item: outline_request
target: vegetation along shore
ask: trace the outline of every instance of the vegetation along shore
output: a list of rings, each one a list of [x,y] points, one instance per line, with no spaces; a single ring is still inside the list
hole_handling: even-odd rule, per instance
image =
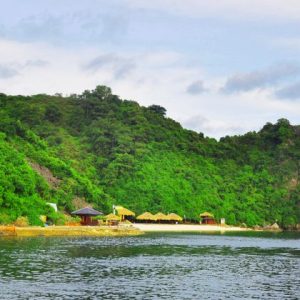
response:
[[[21,217],[26,217],[30,226],[41,226],[45,223],[39,218],[43,214],[50,224],[61,225],[68,224],[71,212],[89,205],[105,214],[111,213],[114,204],[123,205],[138,215],[147,212],[157,212],[176,213],[189,222],[199,222],[199,213],[207,211],[213,214],[218,224],[224,217],[227,224],[234,226],[269,226],[276,223],[283,229],[295,229],[300,222],[300,127],[289,123],[287,119],[279,119],[275,124],[267,123],[257,132],[249,132],[243,135],[222,137],[219,141],[202,133],[185,129],[177,122],[167,117],[165,108],[157,105],[141,106],[136,102],[115,96],[108,87],[98,86],[93,90],[67,96],[38,94],[31,96],[11,96],[0,93],[0,225],[16,224]],[[57,213],[46,203],[56,203],[58,209]],[[51,232],[46,227],[44,232]]]

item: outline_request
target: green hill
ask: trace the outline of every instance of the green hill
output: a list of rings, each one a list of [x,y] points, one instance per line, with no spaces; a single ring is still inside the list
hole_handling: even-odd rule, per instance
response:
[[[275,124],[268,123],[258,132],[250,132],[241,136],[226,137],[218,141],[190,130],[183,129],[179,123],[165,116],[165,108],[155,105],[144,107],[133,101],[123,100],[112,94],[109,88],[99,85],[95,90],[68,97],[59,95],[9,96],[0,93],[0,223],[10,223],[20,216],[27,216],[32,224],[37,224],[39,214],[53,214],[45,202],[56,202],[61,211],[69,212],[81,203],[90,202],[97,208],[107,212],[111,211],[112,204],[124,205],[138,213],[149,211],[175,212],[195,220],[201,211],[213,212],[217,218],[225,217],[228,224],[244,223],[251,225],[277,222],[284,226],[299,224],[300,214],[300,126],[291,126],[288,120],[282,118]]]

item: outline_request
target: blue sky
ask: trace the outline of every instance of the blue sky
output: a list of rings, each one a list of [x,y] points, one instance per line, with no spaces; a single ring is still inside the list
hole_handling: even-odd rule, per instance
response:
[[[0,91],[9,94],[61,93],[66,94],[79,93],[86,89],[92,89],[98,84],[108,85],[122,98],[138,101],[141,105],[159,104],[165,106],[169,116],[181,122],[184,126],[217,138],[224,135],[241,134],[251,130],[258,130],[268,121],[274,122],[281,117],[287,118],[294,124],[300,124],[300,0],[226,0],[220,1],[182,0],[113,0],[109,1],[99,0],[42,0],[0,0]]]

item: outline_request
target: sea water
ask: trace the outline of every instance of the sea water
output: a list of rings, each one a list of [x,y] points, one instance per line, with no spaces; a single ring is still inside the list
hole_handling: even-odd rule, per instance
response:
[[[0,238],[0,299],[166,299],[300,299],[300,233],[255,233],[202,234],[158,233],[135,237],[93,238]]]

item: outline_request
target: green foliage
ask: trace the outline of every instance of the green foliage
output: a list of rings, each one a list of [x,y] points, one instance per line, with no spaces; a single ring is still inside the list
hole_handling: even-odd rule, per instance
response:
[[[50,213],[47,216],[48,221],[50,224],[54,224],[59,226],[60,225],[65,225],[66,221],[66,218],[64,214],[59,212],[54,212],[54,211]]]
[[[219,219],[225,217],[228,224],[261,225],[276,222],[284,226],[290,226],[300,222],[300,207],[300,127],[291,125],[287,119],[281,119],[275,124],[268,123],[258,132],[250,132],[242,136],[224,137],[218,142],[199,133],[183,129],[180,124],[166,117],[166,109],[157,105],[142,107],[133,101],[123,100],[113,94],[110,88],[98,85],[94,90],[64,98],[60,95],[50,96],[41,94],[30,97],[0,95],[0,223],[6,224],[14,222],[18,217],[26,216],[32,225],[41,225],[39,215],[47,215],[49,220],[56,224],[64,224],[66,220],[64,215],[50,210],[45,202],[56,202],[62,211],[71,212],[74,208],[73,199],[80,198],[106,213],[110,212],[112,204],[124,205],[138,213],[149,211],[175,212],[189,219],[199,220],[199,212],[210,211]],[[41,167],[33,169],[33,165]]]
[[[166,112],[166,109],[164,107],[157,105],[152,105],[148,107],[149,110],[161,116],[165,116]]]
[[[62,115],[59,109],[59,107],[53,105],[46,107],[45,116],[45,120],[47,120],[51,122],[55,123],[59,121],[60,121]]]
[[[6,211],[2,209],[2,212],[0,212],[0,224],[7,225],[12,224],[15,220],[10,212],[4,212]]]

